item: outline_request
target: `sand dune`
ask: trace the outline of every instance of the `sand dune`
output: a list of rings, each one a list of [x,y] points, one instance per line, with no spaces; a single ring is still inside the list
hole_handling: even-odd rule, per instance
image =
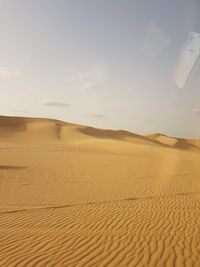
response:
[[[153,266],[200,266],[200,211],[199,207],[200,195],[200,141],[176,138],[158,134],[143,136],[124,131],[105,130],[48,119],[41,119],[19,118],[0,116],[0,234],[1,238],[0,247],[0,266],[65,266],[69,267],[78,266]]]

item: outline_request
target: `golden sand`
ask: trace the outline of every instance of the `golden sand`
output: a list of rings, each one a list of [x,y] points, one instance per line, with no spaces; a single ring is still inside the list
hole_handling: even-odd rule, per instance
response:
[[[102,130],[48,119],[35,119],[6,117],[0,116],[0,266],[4,267],[25,266],[65,266],[69,267],[106,266],[140,266],[145,267],[200,266],[200,141],[190,140],[173,138],[159,134],[147,136],[142,136],[123,131]]]

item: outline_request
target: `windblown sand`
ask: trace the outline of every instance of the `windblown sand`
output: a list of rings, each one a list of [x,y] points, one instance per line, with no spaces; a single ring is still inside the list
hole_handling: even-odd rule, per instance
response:
[[[200,266],[200,141],[171,138],[160,134],[145,137],[123,131],[113,131],[96,129],[73,124],[68,124],[53,120],[0,117],[0,266],[4,267],[25,266],[65,266],[69,267],[106,266],[150,266],[155,267],[164,266],[168,267],[175,266]]]

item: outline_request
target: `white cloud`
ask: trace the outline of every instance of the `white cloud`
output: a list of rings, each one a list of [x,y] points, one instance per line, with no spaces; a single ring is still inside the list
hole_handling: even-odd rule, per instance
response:
[[[89,71],[86,72],[80,71],[75,68],[72,68],[67,70],[67,73],[65,77],[65,81],[70,85],[68,86],[75,86],[81,89],[82,90],[91,90],[98,89],[100,88],[99,83],[101,83],[101,79],[99,79],[99,73],[95,73],[98,71],[94,71],[94,73]]]
[[[147,30],[146,35],[146,37],[144,41],[144,45],[142,47],[143,52],[148,56],[152,57],[156,57],[162,53],[165,49],[169,47],[171,43],[171,39],[165,34],[163,30],[153,23],[150,23]]]
[[[0,76],[7,78],[17,78],[21,76],[22,75],[22,71],[16,69],[10,68],[0,67]]]
[[[68,69],[67,74],[65,78],[66,81],[78,82],[82,82],[92,78],[92,74],[89,72],[81,72],[74,68],[70,69]]]
[[[82,90],[88,90],[99,89],[99,86],[96,84],[92,82],[86,82],[82,84],[81,87]]]

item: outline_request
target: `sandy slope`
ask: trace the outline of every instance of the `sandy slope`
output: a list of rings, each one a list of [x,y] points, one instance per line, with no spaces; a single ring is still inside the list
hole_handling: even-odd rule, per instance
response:
[[[200,141],[177,139],[158,134],[145,137],[123,131],[102,130],[53,120],[0,117],[0,266],[65,266],[69,267],[78,266],[174,266],[200,266]]]

